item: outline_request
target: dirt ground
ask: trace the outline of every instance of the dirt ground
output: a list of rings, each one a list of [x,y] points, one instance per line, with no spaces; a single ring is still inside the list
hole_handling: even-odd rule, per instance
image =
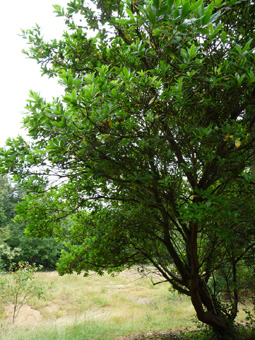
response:
[[[20,311],[15,319],[15,324],[16,326],[23,325],[29,326],[30,325],[41,322],[42,320],[42,316],[40,312],[34,309],[28,305],[23,305]],[[13,305],[8,305],[5,309],[5,314],[7,317],[8,323],[12,323],[13,313]]]

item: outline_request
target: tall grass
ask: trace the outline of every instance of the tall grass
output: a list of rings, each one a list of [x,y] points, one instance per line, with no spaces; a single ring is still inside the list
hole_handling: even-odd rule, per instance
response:
[[[119,274],[114,277],[108,275],[100,276],[93,274],[87,277],[72,275],[60,277],[55,272],[45,273],[36,273],[38,279],[48,284],[53,282],[53,290],[46,301],[40,300],[31,301],[30,310],[31,316],[23,314],[27,311],[22,310],[13,327],[10,322],[10,315],[5,310],[0,321],[0,340],[51,340],[55,339],[68,340],[75,340],[79,339],[86,340],[111,340],[122,335],[144,331],[152,331],[172,329],[182,329],[194,327],[194,311],[189,299],[169,290],[170,286],[166,283],[153,286],[153,283],[160,279],[152,275],[141,278],[136,269],[132,269]],[[41,318],[34,318],[35,311]]]

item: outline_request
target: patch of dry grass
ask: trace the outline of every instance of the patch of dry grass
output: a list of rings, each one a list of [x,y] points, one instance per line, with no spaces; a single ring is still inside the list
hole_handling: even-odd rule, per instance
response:
[[[141,278],[135,269],[118,274],[114,277],[109,275],[99,276],[92,273],[89,277],[85,277],[74,275],[60,277],[55,273],[37,273],[40,279],[47,282],[50,280],[54,282],[54,291],[51,295],[51,300],[46,302],[39,300],[35,307],[43,316],[44,320],[57,320],[61,318],[80,319],[89,320],[93,319],[100,320],[111,320],[117,323],[122,323],[129,320],[143,327],[147,324],[162,327],[162,323],[165,327],[179,327],[191,326],[190,320],[194,312],[189,300],[179,295],[168,292],[169,285],[165,283],[155,286],[151,283],[151,276]]]
[[[87,277],[75,275],[68,275],[61,277],[55,272],[43,273],[37,273],[35,274],[39,280],[48,285],[53,282],[53,290],[46,301],[42,300],[34,300],[28,307],[21,309],[20,314],[16,320],[15,327],[17,332],[17,327],[24,331],[36,323],[37,328],[42,328],[61,327],[91,321],[98,323],[98,325],[104,323],[110,324],[116,328],[126,329],[136,332],[146,330],[172,328],[184,328],[192,325],[191,319],[194,312],[189,300],[183,297],[168,291],[169,285],[165,283],[154,286],[152,284],[152,280],[156,281],[158,278],[151,276],[141,277],[135,268],[121,273],[113,277],[107,274],[103,276],[99,276],[93,273]],[[1,320],[2,328],[12,330],[10,323],[11,315],[11,306],[5,306],[5,317]]]
[[[14,327],[10,325],[11,315],[10,307],[5,309],[5,317],[1,319],[0,324],[4,332],[1,339],[47,339],[69,339],[68,334],[78,329],[82,337],[70,335],[70,339],[113,339],[120,335],[144,331],[171,330],[194,328],[194,310],[189,299],[169,290],[169,286],[166,282],[155,286],[151,283],[159,278],[152,275],[141,277],[135,268],[123,272],[113,277],[107,274],[101,277],[93,273],[87,277],[79,276],[74,274],[61,277],[55,272],[41,273],[36,273],[37,279],[48,285],[53,282],[53,290],[46,301],[42,300],[35,300],[27,307],[21,310]],[[52,338],[48,335],[44,338],[42,334],[45,330],[53,332]]]

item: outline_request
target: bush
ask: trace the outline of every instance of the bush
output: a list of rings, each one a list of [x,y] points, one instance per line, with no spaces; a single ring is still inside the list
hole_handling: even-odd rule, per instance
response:
[[[19,257],[21,250],[20,248],[16,248],[12,249],[6,244],[4,243],[0,245],[0,271],[8,271],[17,261]]]
[[[36,263],[36,266],[42,266],[44,270],[56,270],[56,264],[58,260],[60,255],[61,249],[63,249],[63,245],[57,242],[52,238],[47,238],[41,239],[33,237],[27,238],[24,233],[25,226],[20,224],[12,224],[10,227],[10,234],[9,238],[6,242],[11,249],[19,248],[20,251],[13,261],[17,266],[19,262],[26,262],[31,265]],[[4,268],[8,269],[9,262],[4,262]]]

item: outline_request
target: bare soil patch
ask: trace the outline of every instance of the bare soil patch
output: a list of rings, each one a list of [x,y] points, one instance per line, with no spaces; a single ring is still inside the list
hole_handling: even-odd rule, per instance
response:
[[[27,305],[23,305],[20,310],[20,311],[15,319],[15,325],[18,326],[27,325],[31,325],[36,324],[42,321],[43,318],[40,312],[40,311],[33,309],[31,306]],[[8,323],[12,323],[13,313],[13,305],[9,305],[5,307],[5,315],[7,316],[8,322]]]

